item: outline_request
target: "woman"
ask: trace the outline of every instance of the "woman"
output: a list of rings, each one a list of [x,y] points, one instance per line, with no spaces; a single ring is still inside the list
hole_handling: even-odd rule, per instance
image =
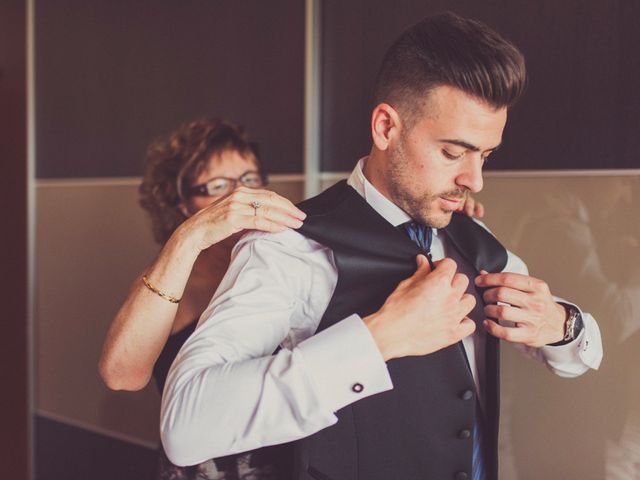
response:
[[[150,213],[155,238],[163,247],[157,259],[134,282],[129,295],[114,319],[107,335],[99,367],[101,376],[109,388],[117,390],[138,390],[144,388],[153,375],[161,391],[171,364],[181,346],[195,328],[197,320],[207,305],[227,269],[231,250],[241,232],[247,228],[271,232],[300,227],[306,215],[289,201],[274,193],[264,190],[265,180],[254,145],[250,143],[242,129],[225,121],[208,119],[185,124],[166,138],[154,142],[148,149],[146,171],[140,190],[140,205]],[[286,446],[275,446],[248,453],[213,460],[191,467],[178,467],[171,464],[160,450],[158,478],[176,480],[196,479],[201,480],[285,480],[291,475]],[[469,198],[464,206],[465,214],[482,216],[482,205]]]
[[[198,317],[206,307],[228,266],[231,250],[241,232],[247,228],[273,232],[300,227],[305,215],[289,201],[274,193],[263,189],[265,179],[254,145],[250,143],[242,129],[226,121],[207,119],[192,122],[181,127],[166,138],[157,140],[148,149],[146,171],[140,189],[140,204],[150,214],[155,238],[163,247],[157,259],[135,280],[128,296],[112,323],[106,338],[99,367],[101,376],[109,388],[120,390],[139,390],[146,386],[152,374],[162,392],[168,370],[181,345],[194,330]],[[158,475],[162,479],[286,479],[278,448],[271,448],[254,455],[237,455],[187,468],[175,467],[161,454]]]

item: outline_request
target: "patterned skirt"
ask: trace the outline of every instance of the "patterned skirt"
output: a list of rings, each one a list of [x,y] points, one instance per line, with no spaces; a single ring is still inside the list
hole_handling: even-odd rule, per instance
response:
[[[197,465],[185,467],[180,467],[172,464],[161,447],[159,449],[159,455],[156,480],[290,480],[292,469],[291,445],[278,445],[272,447],[268,447],[250,452],[212,459]]]

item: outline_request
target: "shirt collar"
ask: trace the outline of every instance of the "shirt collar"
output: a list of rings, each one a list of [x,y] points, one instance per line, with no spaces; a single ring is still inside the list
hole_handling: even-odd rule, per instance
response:
[[[403,210],[386,197],[371,184],[365,176],[363,170],[368,157],[364,157],[359,160],[348,179],[347,183],[355,189],[359,195],[363,197],[368,204],[379,214],[395,227],[413,219]],[[432,229],[434,234],[437,235],[437,229]]]

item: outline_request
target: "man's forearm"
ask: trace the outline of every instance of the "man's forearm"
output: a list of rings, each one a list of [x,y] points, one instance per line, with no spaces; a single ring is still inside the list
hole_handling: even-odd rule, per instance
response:
[[[254,449],[258,447],[285,442],[306,436],[335,422],[334,413],[323,410],[309,378],[305,375],[300,354],[294,351],[282,350],[275,356],[261,358],[194,369],[189,362],[171,371],[163,399],[161,422],[161,436],[168,458],[177,465],[190,465],[200,463],[209,459]],[[283,383],[288,391],[297,392],[295,396],[285,394]]]
[[[292,350],[282,349],[277,354],[248,359],[226,360],[234,354],[208,333],[206,324],[201,327],[181,351],[168,377],[163,399],[161,422],[161,432],[164,448],[170,460],[177,465],[190,465],[221,456],[303,438],[336,423],[335,411],[350,403],[391,388],[391,384],[385,364],[361,319],[355,315],[302,342]],[[274,346],[265,344],[265,351]],[[354,388],[357,383],[363,389]]]

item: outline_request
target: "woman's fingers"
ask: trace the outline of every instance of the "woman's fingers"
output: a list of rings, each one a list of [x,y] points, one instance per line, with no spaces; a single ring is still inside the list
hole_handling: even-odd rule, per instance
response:
[[[276,232],[280,232],[286,230],[287,226],[282,223],[271,220],[267,217],[255,216],[256,215],[249,217],[248,221],[252,223],[252,228],[258,230],[275,233]]]
[[[295,217],[291,216],[288,210],[284,210],[280,208],[272,206],[268,204],[264,204],[257,208],[250,206],[250,210],[249,215],[259,219],[263,218],[270,222],[276,223],[283,226],[296,229],[301,227],[303,223],[301,220]]]
[[[239,187],[232,195],[234,199],[240,202],[251,206],[252,202],[259,202],[261,206],[260,208],[267,206],[279,209],[300,220],[304,220],[306,218],[306,214],[299,209],[289,200],[272,191],[260,189],[252,189],[244,187]]]
[[[270,232],[276,232],[291,228],[295,229],[300,228],[306,215],[289,201],[273,192],[266,190],[239,188],[227,197],[225,204],[220,207],[226,209],[227,214],[223,217],[236,231],[246,229],[255,229]]]
[[[470,217],[474,217],[483,218],[485,211],[483,204],[479,201],[475,199],[472,195],[468,194],[463,205],[459,207],[459,211],[463,212],[465,214]]]
[[[258,230],[266,232],[275,233],[281,232],[287,229],[287,226],[269,219],[263,216],[247,215],[240,215],[238,218],[238,223],[241,227],[241,230]]]
[[[282,226],[296,229],[301,227],[306,214],[293,205],[290,201],[280,196],[273,192],[265,190],[254,190],[246,189],[237,193],[236,201],[241,201],[243,206],[242,213],[246,215],[265,219],[269,222]],[[245,228],[256,228],[261,230],[272,231],[272,227],[264,228],[260,228],[261,222],[254,222],[256,226]]]
[[[474,216],[476,202],[474,198],[470,195],[468,195],[465,202],[463,209],[465,214],[470,217]]]
[[[300,210],[288,200],[272,191],[240,187],[230,194],[209,206],[194,216],[199,216],[201,220],[199,224],[205,227],[205,242],[210,245],[239,231],[250,229],[255,229],[270,232],[279,232],[289,228],[296,229],[301,227],[306,214]]]

